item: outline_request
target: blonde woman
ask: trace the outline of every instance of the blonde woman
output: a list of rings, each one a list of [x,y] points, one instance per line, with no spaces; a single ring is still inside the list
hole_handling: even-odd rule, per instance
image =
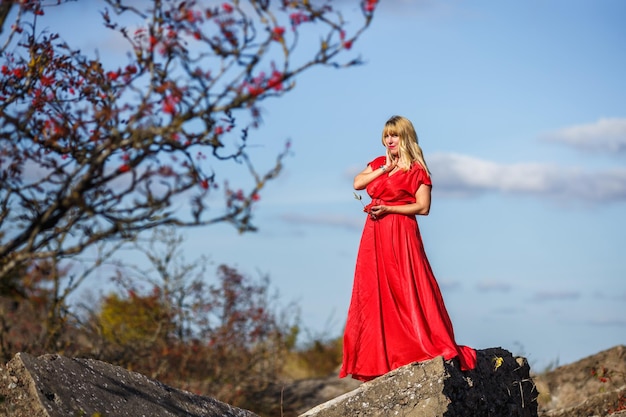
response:
[[[430,209],[432,185],[428,168],[423,156],[414,127],[408,119],[394,115],[385,124],[382,134],[382,143],[386,149],[385,155],[375,158],[354,179],[354,189],[359,190],[365,189],[373,201],[363,209],[368,213],[358,251],[351,301],[344,335],[343,362],[339,377],[350,375],[355,379],[367,381],[406,364],[442,356],[446,359],[458,358],[462,371],[476,367],[476,353],[474,349],[456,344],[452,325],[439,288],[425,253],[417,221],[416,215],[427,215]]]

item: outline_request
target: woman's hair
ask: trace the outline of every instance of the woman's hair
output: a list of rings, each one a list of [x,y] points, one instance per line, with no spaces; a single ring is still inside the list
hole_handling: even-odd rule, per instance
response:
[[[404,117],[400,116],[392,116],[385,124],[382,134],[382,142],[385,146],[385,136],[388,134],[398,135],[400,139],[398,156],[399,154],[398,167],[406,172],[411,167],[414,162],[418,162],[430,177],[430,172],[423,156],[423,153],[418,143],[418,137],[411,121]]]

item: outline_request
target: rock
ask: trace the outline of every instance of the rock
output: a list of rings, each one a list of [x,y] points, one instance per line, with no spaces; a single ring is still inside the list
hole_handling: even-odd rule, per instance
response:
[[[301,417],[343,417],[348,416],[371,417],[385,416],[420,417],[483,417],[537,417],[537,392],[530,376],[530,368],[525,358],[512,356],[510,352],[500,348],[492,348],[477,351],[478,366],[474,370],[461,372],[456,359],[446,361],[439,357],[425,362],[409,364],[371,381],[364,383],[354,390],[313,408],[301,415]]]
[[[593,355],[533,377],[540,393],[538,400],[539,408],[539,415],[543,417],[559,417],[618,416],[619,409],[626,416],[626,346],[619,345]]]
[[[321,381],[308,381],[308,388],[317,394],[308,400],[318,399],[324,402],[329,396],[340,395],[304,413],[302,417],[389,416],[419,417],[442,416],[490,416],[537,417],[537,394],[526,360],[500,348],[478,350],[478,365],[475,370],[460,372],[457,360],[445,361],[441,358],[405,366],[369,382],[351,384],[345,379],[328,387]],[[212,417],[260,417],[250,411],[237,408],[213,399],[178,390],[123,368],[92,359],[72,359],[57,355],[44,355],[37,358],[20,352],[5,366],[0,368],[0,415],[19,417],[64,417],[68,416],[111,417]],[[280,393],[283,400],[298,400],[297,392],[287,389]]]
[[[25,353],[19,353],[4,367],[0,368],[0,415],[16,417],[56,417],[79,416],[134,417],[258,417],[258,415],[246,410],[234,407],[211,398],[197,395],[170,387],[137,373],[96,360],[86,359],[72,359],[57,355],[44,355],[37,358]]]

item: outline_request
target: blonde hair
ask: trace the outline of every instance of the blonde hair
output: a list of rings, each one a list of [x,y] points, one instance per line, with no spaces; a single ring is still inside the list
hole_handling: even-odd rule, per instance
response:
[[[382,134],[382,142],[385,146],[385,137],[387,134],[398,135],[400,139],[398,156],[399,154],[398,167],[405,171],[410,169],[414,162],[419,163],[430,177],[430,172],[423,156],[422,150],[418,143],[418,137],[411,121],[404,117],[400,116],[392,116],[385,124]]]

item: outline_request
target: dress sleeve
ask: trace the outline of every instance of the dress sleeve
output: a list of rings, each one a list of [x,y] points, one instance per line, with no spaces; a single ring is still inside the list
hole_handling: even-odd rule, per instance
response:
[[[371,166],[374,170],[380,167],[380,165],[384,165],[386,161],[386,157],[384,156],[380,156],[376,158],[368,163],[367,165]]]
[[[431,178],[427,171],[425,169],[421,169],[423,177],[424,177],[423,183],[432,187],[432,183]]]
[[[416,169],[415,182],[414,181],[415,187],[416,192],[420,185],[424,184],[432,187],[432,182],[430,177],[425,169],[420,165],[416,163],[414,169]]]

